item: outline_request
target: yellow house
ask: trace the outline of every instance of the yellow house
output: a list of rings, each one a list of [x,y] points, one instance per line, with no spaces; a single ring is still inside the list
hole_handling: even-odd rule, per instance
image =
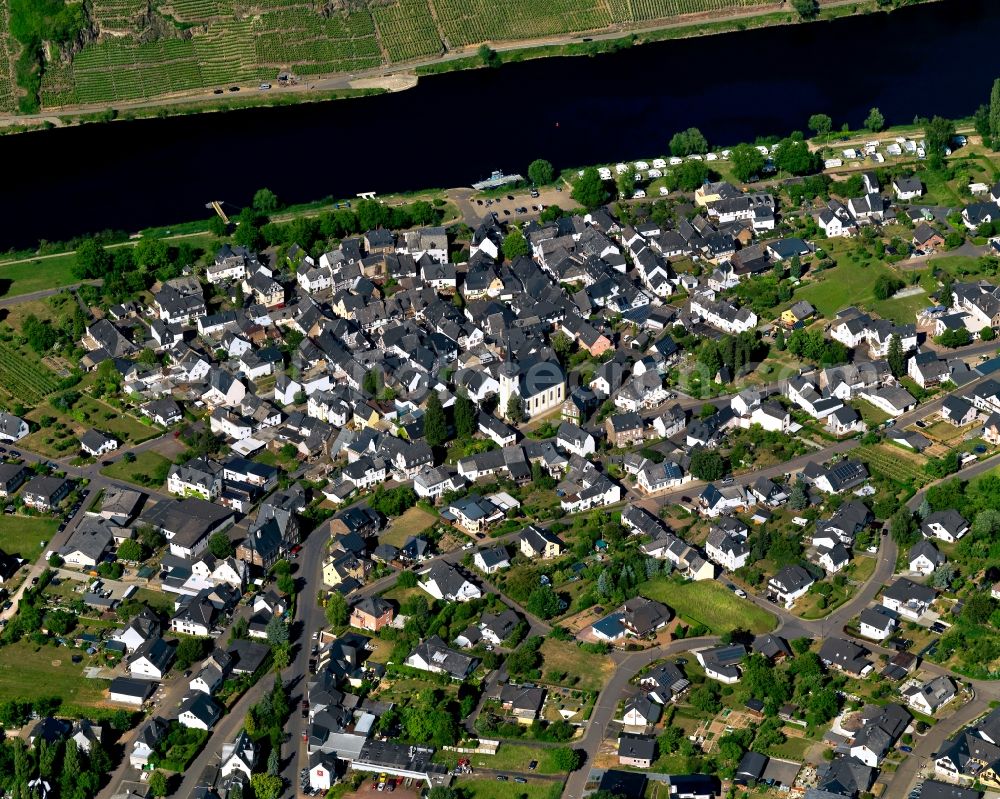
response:
[[[358,428],[370,427],[368,428],[377,428],[382,420],[382,417],[379,411],[364,403],[360,403],[355,406],[352,422]]]
[[[523,531],[519,541],[519,549],[522,554],[529,558],[553,559],[559,557],[563,550],[563,542],[556,536],[547,530],[531,525]]]
[[[798,324],[811,317],[815,314],[815,308],[809,303],[805,301],[800,301],[795,303],[788,309],[782,312],[780,319],[782,324],[789,328],[793,327]]]
[[[332,588],[339,585],[348,578],[353,578],[363,583],[371,565],[366,561],[361,560],[350,553],[338,552],[325,562],[323,568],[323,583]]]

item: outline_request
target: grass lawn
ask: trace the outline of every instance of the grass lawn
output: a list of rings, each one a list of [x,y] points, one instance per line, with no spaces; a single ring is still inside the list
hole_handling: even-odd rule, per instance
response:
[[[963,279],[971,275],[979,274],[981,270],[978,264],[978,259],[967,256],[957,255],[942,255],[929,260],[930,266],[934,269],[941,269],[947,272],[957,279]]]
[[[857,554],[849,567],[850,571],[848,573],[851,580],[861,583],[866,582],[871,576],[874,571],[877,561],[875,557],[867,554]]]
[[[845,602],[852,595],[853,589],[848,584],[841,588],[828,583],[833,589],[829,595],[825,597],[825,605],[821,608],[820,601],[824,596],[817,592],[811,591],[796,602],[793,612],[802,618],[813,620],[823,618]]]
[[[868,266],[863,266],[845,255],[831,252],[838,262],[835,267],[818,273],[795,291],[795,300],[805,300],[814,305],[823,316],[831,318],[839,311],[851,305],[862,306],[872,308],[876,302],[873,292],[874,285],[878,277],[884,274],[896,274],[882,263],[873,263]],[[833,245],[825,241],[827,251],[833,250]]]
[[[434,515],[419,507],[415,506],[409,509],[403,514],[394,520],[388,530],[379,536],[380,543],[388,544],[400,548],[410,536],[417,535],[435,523],[437,519]]]
[[[806,752],[817,742],[804,737],[793,737],[789,736],[783,743],[771,747],[767,750],[770,755],[774,757],[789,759],[801,762],[805,759]]]
[[[756,634],[768,632],[775,628],[775,619],[770,613],[737,596],[715,581],[682,582],[664,577],[659,577],[641,584],[638,591],[641,595],[668,605],[680,616],[689,621],[703,625],[716,634],[721,634],[737,628],[747,629]]]
[[[162,433],[162,428],[150,423],[144,423],[138,419],[92,397],[84,395],[73,407],[74,411],[82,410],[87,424],[112,435],[121,440],[135,444],[154,438]]]
[[[454,785],[462,790],[462,794],[470,799],[538,799],[557,799],[561,794],[563,786],[562,782],[530,780],[524,784],[515,784],[511,782],[504,782],[493,779],[477,778],[466,779],[459,777]]]
[[[73,407],[73,411],[83,413],[82,421],[73,418],[47,402],[39,405],[28,414],[28,420],[39,423],[40,429],[30,434],[25,440],[24,446],[50,457],[64,457],[79,450],[78,437],[90,427],[115,437],[121,442],[136,444],[161,435],[163,429],[151,424],[146,424],[134,417],[88,395],[82,395]],[[44,418],[49,424],[40,424]]]
[[[120,458],[109,466],[101,469],[101,473],[105,476],[143,486],[156,487],[162,486],[166,480],[171,461],[156,452],[148,450],[137,454],[135,462],[129,463]]]
[[[554,764],[553,748],[534,747],[504,742],[498,748],[496,755],[469,755],[474,768],[482,763],[486,768],[528,773],[528,766],[531,761],[537,761],[537,774],[563,774]],[[459,759],[466,756],[460,753],[441,750],[434,755],[434,761],[454,769]]]
[[[551,682],[571,688],[578,688],[588,691],[600,691],[611,674],[614,664],[603,655],[596,655],[589,652],[585,652],[572,641],[557,641],[552,638],[546,638],[542,645],[542,679],[546,682]],[[565,672],[568,676],[561,683],[549,678],[549,671]]]
[[[139,588],[134,597],[136,600],[144,603],[152,609],[167,614],[172,614],[174,611],[174,601],[169,594],[145,588]]]
[[[0,518],[0,549],[10,554],[15,554],[29,561],[35,561],[42,551],[42,542],[51,540],[58,526],[58,521],[54,519],[28,516],[11,516],[5,515]]]
[[[922,292],[901,298],[892,298],[882,301],[874,301],[871,308],[882,318],[891,319],[900,324],[913,324],[919,311],[933,304],[926,292]]]
[[[104,692],[108,685],[106,680],[88,679],[83,676],[83,664],[73,664],[71,658],[73,654],[81,654],[80,650],[63,647],[44,646],[39,647],[25,640],[0,648],[0,702],[15,699],[31,701],[42,697],[59,696],[66,705],[93,706],[104,702]],[[68,710],[64,707],[62,713]]]
[[[849,404],[856,409],[870,429],[882,424],[890,418],[889,414],[872,404],[866,400],[859,399]]]
[[[75,253],[44,259],[34,259],[20,263],[9,265],[0,264],[0,296],[9,297],[72,284],[78,281],[72,274],[72,268],[75,262]]]
[[[946,421],[942,420],[929,425],[920,431],[931,440],[951,446],[958,440],[962,439],[969,428],[960,428]]]

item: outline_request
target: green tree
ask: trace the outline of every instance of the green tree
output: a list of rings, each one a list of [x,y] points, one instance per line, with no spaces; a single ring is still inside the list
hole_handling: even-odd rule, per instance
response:
[[[876,299],[881,300],[886,300],[893,296],[895,293],[904,287],[903,282],[887,274],[883,274],[878,277],[874,283],[873,292]]]
[[[456,397],[454,414],[456,434],[463,439],[474,435],[478,428],[477,419],[477,409],[475,404],[471,399],[464,395],[460,395]]]
[[[560,609],[560,600],[550,585],[536,587],[531,593],[526,607],[529,612],[538,617],[544,620],[550,619],[559,613]]]
[[[980,339],[983,341],[991,341],[996,338],[996,334],[995,330],[991,327],[984,327],[980,332]]]
[[[888,365],[893,376],[899,378],[906,374],[906,361],[905,354],[903,350],[900,336],[894,333],[891,337],[887,357]]]
[[[528,176],[532,183],[538,186],[546,185],[553,181],[555,173],[552,163],[544,159],[536,159],[528,166]]]
[[[809,117],[808,124],[809,129],[813,131],[816,136],[826,138],[832,130],[832,120],[830,116],[826,114],[819,113]]]
[[[877,107],[873,107],[869,112],[864,124],[867,129],[873,133],[879,132],[884,128],[886,123],[884,115],[881,112]]]
[[[208,224],[209,232],[214,236],[220,238],[226,235],[227,229],[226,222],[217,214],[210,217]]]
[[[415,573],[408,571],[401,571],[397,577],[396,586],[403,589],[412,588],[416,587],[418,581]]]
[[[252,250],[258,250],[263,241],[260,229],[260,219],[254,209],[248,206],[242,209],[237,219],[237,226],[232,238],[234,243]]]
[[[819,9],[817,0],[792,0],[792,6],[801,19],[810,20],[817,16]]]
[[[576,349],[576,341],[561,331],[558,331],[550,337],[550,345],[563,366],[567,365],[570,357]]]
[[[118,392],[122,383],[122,376],[115,364],[114,360],[109,359],[102,362],[98,367],[94,388],[95,392],[98,396],[105,396],[114,394]]]
[[[268,215],[278,209],[279,205],[277,197],[274,192],[266,188],[260,188],[254,195],[252,205],[255,211],[262,216]]]
[[[429,395],[424,420],[424,433],[427,443],[433,447],[443,445],[448,438],[448,429],[446,416],[437,391],[432,389]]]
[[[137,540],[126,540],[118,547],[117,554],[118,559],[127,561],[136,562],[143,560],[144,554],[142,545]]]
[[[71,739],[66,742],[60,779],[60,796],[64,799],[83,799],[87,795],[81,790],[80,781],[80,760],[76,741]]]
[[[912,515],[907,509],[903,508],[898,511],[892,518],[890,522],[890,534],[897,545],[902,549],[911,546],[919,539],[919,531]]]
[[[819,156],[810,151],[807,143],[804,139],[792,138],[787,138],[779,142],[773,154],[775,166],[782,171],[794,175],[803,175],[816,171],[819,165]]]
[[[272,615],[265,628],[266,637],[269,644],[275,647],[287,644],[289,640],[289,631],[287,623],[278,615]]]
[[[708,177],[708,168],[703,161],[692,160],[684,162],[673,169],[669,176],[676,188],[685,191],[693,191],[702,185]]]
[[[134,263],[141,268],[151,272],[168,267],[171,263],[168,244],[161,239],[154,237],[144,237],[139,240],[133,251]]]
[[[203,658],[207,653],[212,643],[213,639],[197,637],[184,637],[179,642],[176,650],[175,659],[175,665],[180,669],[186,669],[192,664]]]
[[[708,152],[709,148],[708,141],[698,128],[691,127],[686,130],[675,133],[672,137],[669,144],[671,154],[675,156],[682,157],[693,154],[703,154]]]
[[[269,754],[267,762],[267,774],[274,776],[278,776],[280,773],[280,756],[277,748],[273,748]]]
[[[574,184],[571,193],[572,198],[587,210],[592,210],[600,206],[607,200],[608,194],[597,168],[590,167],[584,170],[582,174]]]
[[[789,506],[798,511],[804,509],[808,506],[808,495],[802,483],[797,481],[792,488],[789,495]]]
[[[925,141],[929,168],[934,169],[941,169],[944,164],[945,150],[949,148],[956,133],[955,123],[951,120],[940,116],[936,116],[925,125]]]
[[[730,155],[730,162],[733,168],[734,177],[739,181],[746,182],[761,175],[765,165],[765,157],[756,147],[749,144],[740,144],[733,148]]]
[[[263,773],[258,773],[251,776],[251,785],[256,799],[277,799],[281,794],[283,787],[283,782],[280,776]]]
[[[996,78],[991,91],[989,110],[989,124],[991,134],[994,144],[1000,139],[1000,78]]]
[[[513,228],[505,237],[502,243],[502,249],[505,259],[510,262],[521,256],[527,256],[530,252],[530,246],[519,228]]]
[[[985,104],[981,104],[977,109],[973,117],[974,128],[981,137],[985,146],[989,146],[992,139],[992,134],[990,126],[990,110],[989,106]]]
[[[346,598],[338,592],[335,591],[330,593],[327,599],[325,610],[326,619],[331,626],[340,627],[348,623],[350,612]]]
[[[783,330],[779,329],[776,334],[774,340],[775,344],[775,348],[779,351],[784,351],[786,348],[786,342]]]
[[[700,448],[691,453],[690,466],[690,471],[698,480],[713,481],[721,479],[726,474],[726,464],[720,453],[714,450]]]
[[[219,532],[212,535],[209,540],[209,548],[212,554],[219,559],[225,559],[230,557],[235,554],[235,546],[226,533]]]
[[[517,424],[523,421],[524,414],[523,407],[523,400],[516,392],[509,397],[505,411],[506,419]]]
[[[161,771],[157,770],[150,775],[148,783],[150,794],[155,797],[164,797],[168,795],[168,788],[166,775]]]
[[[477,54],[483,65],[492,68],[498,67],[502,63],[499,55],[486,44],[481,44],[477,50]]]
[[[629,199],[633,197],[636,189],[636,175],[634,169],[629,166],[625,171],[618,175],[616,182],[619,198],[624,199]]]
[[[87,238],[77,247],[74,264],[72,270],[74,277],[81,279],[103,278],[111,268],[111,258],[99,240],[94,238]]]
[[[584,759],[584,755],[582,751],[566,747],[558,747],[552,751],[552,761],[557,770],[567,772],[571,772],[577,770],[583,765]]]

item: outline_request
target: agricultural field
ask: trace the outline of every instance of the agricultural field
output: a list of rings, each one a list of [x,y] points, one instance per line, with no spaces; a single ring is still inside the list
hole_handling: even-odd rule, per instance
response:
[[[38,97],[43,107],[52,108],[80,103],[98,104],[155,98],[175,93],[273,80],[285,69],[301,76],[353,72],[442,55],[450,49],[473,48],[483,42],[521,41],[581,32],[621,29],[692,15],[695,23],[721,12],[762,9],[774,4],[760,0],[511,0],[499,15],[492,0],[364,0],[344,6],[280,0],[93,0],[84,11],[99,36],[71,59],[51,58],[46,65]],[[0,47],[0,70],[10,75],[10,59],[15,47],[8,37],[7,47]],[[17,102],[9,81],[0,81],[7,89],[0,96],[0,108],[12,108]]]
[[[0,342],[0,392],[14,402],[33,404],[38,402],[58,388],[58,378],[36,358],[31,355],[22,353],[9,342]]]
[[[775,618],[768,612],[737,596],[715,581],[681,582],[675,579],[659,577],[639,585],[639,594],[667,605],[687,624],[701,624],[715,634],[730,632],[734,629],[747,629],[756,634],[772,631],[775,626]]]
[[[923,486],[929,479],[923,467],[927,459],[916,453],[909,452],[897,446],[890,444],[878,444],[860,447],[856,451],[856,456],[868,466],[871,471],[878,472],[900,483],[907,483],[911,482],[916,486]]]
[[[411,60],[416,58],[437,55],[443,52],[443,46],[427,0],[399,0],[391,5],[373,7],[373,14],[382,44],[391,61],[396,62]]]

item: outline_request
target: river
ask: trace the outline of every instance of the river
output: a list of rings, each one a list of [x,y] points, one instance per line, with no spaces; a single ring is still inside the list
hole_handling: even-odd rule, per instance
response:
[[[0,160],[8,165],[1,202],[0,248],[32,246],[40,239],[57,240],[107,228],[133,230],[208,216],[204,204],[214,199],[241,206],[263,185],[287,202],[469,184],[496,169],[524,172],[531,159],[544,156],[558,167],[662,155],[674,131],[697,125],[716,146],[804,128],[811,113],[831,114],[836,128],[845,122],[858,127],[872,106],[879,106],[890,124],[907,123],[917,115],[967,116],[986,99],[1000,68],[995,62],[995,37],[1000,30],[1000,1],[947,0],[883,14],[853,16],[832,22],[757,30],[652,44],[602,56],[542,59],[421,79],[416,88],[395,94],[323,103],[75,127],[0,138]]]

